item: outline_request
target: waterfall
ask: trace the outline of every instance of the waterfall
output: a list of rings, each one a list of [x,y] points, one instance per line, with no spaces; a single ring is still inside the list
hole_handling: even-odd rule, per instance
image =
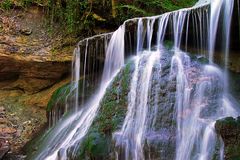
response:
[[[218,119],[230,116],[235,117],[240,114],[239,105],[229,91],[228,71],[231,25],[234,4],[234,0],[214,0],[210,1],[200,0],[195,6],[157,16],[136,18],[125,21],[111,36],[109,41],[109,34],[88,38],[80,42],[74,52],[72,85],[71,92],[74,96],[74,105],[75,111],[64,116],[49,133],[44,142],[45,146],[37,155],[35,159],[75,159],[82,142],[99,110],[99,106],[107,88],[124,64],[126,58],[132,62],[134,67],[129,85],[129,91],[127,101],[127,111],[123,122],[119,128],[112,133],[112,143],[111,158],[122,160],[167,159],[184,160],[209,160],[214,158],[224,159],[224,144],[222,139],[218,137],[215,131],[215,124]],[[89,100],[79,99],[80,94],[83,98],[87,88],[79,90],[79,81],[83,75],[83,87],[86,84],[85,76],[95,73],[97,67],[93,67],[94,71],[89,70],[91,54],[94,49],[94,57],[98,56],[97,48],[91,47],[91,40],[99,41],[99,39],[104,40],[104,64],[100,87]],[[218,37],[223,44],[224,62],[223,71],[215,62],[216,55],[215,50]],[[188,53],[192,46],[196,48],[198,54],[193,56]],[[208,63],[200,62],[203,57],[208,58]],[[129,22],[135,26],[135,30],[128,26]],[[169,41],[173,42],[173,46],[166,46]],[[132,48],[134,48],[134,53],[128,53]],[[130,45],[129,50],[125,45]],[[69,111],[69,106],[64,110]],[[222,36],[217,35],[222,32]]]
[[[106,55],[102,80],[99,90],[97,92],[79,111],[75,112],[65,119],[63,119],[51,132],[50,130],[50,136],[45,140],[45,148],[41,152],[35,159],[41,159],[52,160],[59,159],[63,160],[68,159],[68,156],[74,157],[82,139],[86,134],[98,110],[99,104],[108,86],[119,70],[124,63],[124,37],[125,27],[123,24],[118,30],[114,32],[109,43],[107,48]],[[75,55],[76,58],[74,70],[72,70],[76,72],[73,73],[75,82],[79,80],[79,59],[80,55]],[[84,61],[86,62],[87,50],[89,40],[87,38],[86,42],[85,59]],[[75,92],[76,96],[76,101],[75,105],[79,105],[78,98],[78,92]],[[86,74],[86,63],[84,63],[84,74]],[[75,54],[80,54],[80,50],[79,52],[75,52]],[[67,153],[71,150],[71,155]],[[51,135],[55,135],[54,137]]]
[[[224,61],[225,69],[224,82],[225,92],[228,92],[228,87],[229,89],[228,82],[228,66],[229,52],[230,36],[230,34],[231,22],[234,4],[234,0],[228,0],[230,1],[225,1],[223,2],[224,8],[224,37],[225,41],[223,41],[224,47],[225,56]]]
[[[114,137],[116,138],[116,145],[120,146],[125,148],[125,160],[132,159],[144,159],[143,151],[144,139],[145,134],[147,125],[147,116],[149,111],[149,107],[147,103],[148,101],[148,95],[152,70],[154,64],[157,59],[159,59],[160,54],[157,52],[155,53],[152,52],[144,54],[144,52],[141,57],[137,57],[135,61],[135,69],[131,83],[131,91],[130,89],[128,112],[124,121],[122,129],[116,133],[115,133]],[[139,76],[140,69],[139,67],[145,59],[147,59],[145,63],[145,69],[141,72],[144,72]]]
[[[209,59],[211,63],[213,62],[215,45],[216,37],[218,26],[219,17],[222,5],[222,0],[213,0],[211,3],[211,8],[210,21],[209,38],[208,37],[209,45]]]
[[[187,79],[188,75],[184,69],[183,65],[185,60],[187,56],[183,55],[184,58],[178,57],[177,74],[177,103],[177,145],[176,160],[194,159],[205,160],[212,159],[214,152],[216,143],[216,135],[214,126],[216,120],[222,118],[222,117],[233,116],[233,117],[237,116],[238,111],[236,110],[234,105],[229,103],[221,105],[215,110],[221,110],[224,108],[225,112],[216,113],[205,118],[202,118],[201,112],[203,112],[205,108],[210,107],[206,103],[205,95],[208,90],[215,90],[211,88],[216,85],[215,82],[209,82],[203,81],[198,83],[194,92],[193,88],[195,87],[190,87]],[[211,65],[205,66],[202,75],[204,77],[212,77],[211,79],[218,77],[219,81],[224,85],[223,93],[219,97],[219,103],[226,100],[227,88],[227,78],[222,79],[222,77],[227,77],[227,65],[229,49],[229,42],[231,19],[232,12],[233,6],[234,1],[229,1],[215,0],[211,2],[211,12],[210,16],[209,37],[209,59]],[[225,44],[225,74],[219,70],[216,66],[212,65],[214,56],[214,50],[216,37],[222,4],[224,4],[224,35],[223,44]],[[179,32],[179,28],[181,29],[182,24],[178,24],[176,28],[175,37],[175,41],[177,41],[177,45],[180,38],[178,38]],[[180,116],[187,110],[190,112],[188,117],[184,118]],[[190,67],[188,62],[186,66],[185,64],[186,69]],[[190,101],[190,97],[194,98]],[[195,101],[194,96],[197,96]],[[196,104],[192,104],[193,101]],[[173,61],[175,58],[173,56]]]

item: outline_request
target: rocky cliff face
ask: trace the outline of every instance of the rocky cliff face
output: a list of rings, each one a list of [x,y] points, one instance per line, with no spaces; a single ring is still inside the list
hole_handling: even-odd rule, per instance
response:
[[[0,67],[1,65],[0,74],[0,89],[5,90],[20,90],[26,93],[36,93],[40,91],[50,87],[57,82],[69,75],[70,70],[71,66],[70,60],[63,62],[59,62],[55,60],[49,60],[43,59],[37,55],[36,57],[26,56],[0,54]]]
[[[13,153],[19,152],[24,144],[31,139],[31,137],[43,127],[47,121],[46,118],[46,106],[53,92],[59,87],[69,82],[71,67],[72,52],[74,47],[75,41],[71,42],[67,39],[63,40],[60,34],[54,33],[50,34],[46,25],[45,13],[42,7],[31,7],[26,10],[16,9],[8,11],[4,11],[0,10],[0,149],[0,159],[4,156],[6,152]],[[15,157],[12,159],[17,159],[20,157]],[[9,153],[6,157],[10,157]]]

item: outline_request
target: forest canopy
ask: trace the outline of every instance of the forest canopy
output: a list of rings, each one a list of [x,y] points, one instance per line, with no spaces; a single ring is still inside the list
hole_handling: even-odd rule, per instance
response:
[[[121,23],[127,19],[134,17],[149,16],[159,14],[170,11],[186,7],[192,6],[197,0],[2,0],[1,4],[0,6],[2,10],[9,10],[13,8],[24,8],[35,5],[43,7],[48,15],[49,19],[49,23],[51,26],[55,23],[62,25],[66,29],[67,33],[78,34],[86,33],[86,37],[87,36],[95,34],[93,30],[96,28],[104,28],[112,30],[117,28]]]

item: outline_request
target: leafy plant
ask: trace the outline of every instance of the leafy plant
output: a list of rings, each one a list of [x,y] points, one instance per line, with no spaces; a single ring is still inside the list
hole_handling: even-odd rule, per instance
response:
[[[124,9],[125,8],[131,10],[133,12],[138,13],[142,15],[147,16],[152,15],[152,12],[151,14],[146,12],[146,11],[133,5],[123,5],[116,7],[119,9]]]
[[[67,32],[70,33],[75,33],[82,32],[82,30],[89,30],[94,24],[94,23],[91,17],[91,4],[86,0],[81,1],[77,0],[61,1],[49,0],[49,12],[51,19],[51,25],[55,22],[59,23],[65,26]]]
[[[13,6],[13,2],[10,0],[4,0],[0,5],[1,8],[5,10],[10,10]]]
[[[150,16],[163,13],[169,11],[175,10],[180,8],[192,6],[197,0],[106,0],[102,1],[96,0],[21,0],[17,1],[9,0],[3,0],[0,7],[8,10],[12,8],[16,5],[24,8],[33,5],[37,5],[45,7],[47,11],[49,16],[50,28],[54,27],[56,23],[62,26],[63,33],[72,34],[77,36],[86,37],[95,34],[94,29],[102,28],[114,30],[127,19],[135,17]]]

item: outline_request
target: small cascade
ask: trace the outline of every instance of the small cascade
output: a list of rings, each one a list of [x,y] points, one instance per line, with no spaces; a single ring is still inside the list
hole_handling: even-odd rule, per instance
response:
[[[41,151],[41,153],[34,159],[42,159],[51,160],[60,159],[64,160],[69,158],[67,157],[75,157],[80,143],[82,139],[86,134],[93,120],[96,115],[98,110],[99,104],[105,92],[107,87],[113,78],[118,72],[121,67],[124,63],[124,38],[125,26],[123,25],[116,31],[113,34],[107,48],[104,67],[102,79],[100,87],[96,94],[86,103],[84,107],[82,107],[75,112],[58,123],[56,127],[54,127],[52,131],[51,129],[49,137],[46,137],[45,142],[45,149]],[[77,71],[77,73],[74,73],[74,79],[78,81],[79,75],[79,62],[74,62],[76,66],[73,71]],[[88,46],[88,38],[86,41],[86,49]],[[84,53],[87,57],[87,48]],[[86,69],[84,69],[84,74],[86,74]],[[74,103],[79,105],[79,101]],[[86,67],[86,63],[84,63],[84,67]],[[80,54],[80,51],[75,53]],[[81,57],[78,55],[74,56],[77,57]],[[79,61],[79,58],[74,59]],[[78,93],[75,91],[77,97]],[[84,61],[86,62],[86,57]],[[76,100],[78,101],[78,96]],[[54,137],[51,135],[55,135]]]
[[[116,132],[113,136],[117,147],[118,148],[116,157],[119,159],[145,159],[143,148],[146,139],[146,135],[152,128],[148,126],[154,126],[156,120],[157,108],[157,99],[159,92],[158,88],[155,90],[156,94],[155,105],[152,109],[148,103],[151,86],[152,72],[155,67],[153,66],[157,64],[161,66],[159,63],[161,52],[161,48],[163,45],[163,40],[165,33],[169,17],[169,14],[166,14],[160,17],[154,17],[147,20],[147,37],[146,41],[147,43],[147,47],[146,51],[143,51],[144,38],[142,38],[143,30],[143,22],[141,18],[138,19],[137,40],[137,56],[134,60],[135,68],[131,82],[128,103],[128,111],[123,124],[121,130]],[[158,30],[157,41],[158,42],[156,51],[152,51],[152,41],[154,28],[154,24],[157,18],[159,26]],[[158,67],[158,70],[161,70],[161,67]]]
[[[133,67],[129,85],[129,92],[126,104],[127,111],[120,127],[116,130],[107,134],[113,135],[109,152],[109,159],[130,160],[160,159],[165,160],[171,159],[180,160],[209,160],[214,158],[224,160],[224,144],[222,139],[218,137],[215,131],[215,124],[217,120],[228,116],[237,117],[240,113],[239,105],[229,91],[228,70],[230,47],[231,24],[234,4],[234,0],[214,0],[210,1],[200,0],[194,7],[183,9],[158,16],[129,19],[113,33],[88,38],[80,42],[74,52],[73,69],[73,74],[70,93],[67,97],[65,109],[57,114],[58,118],[53,118],[55,126],[50,131],[44,142],[45,148],[38,153],[35,159],[63,160],[68,159],[76,159],[83,140],[99,111],[99,105],[107,89],[127,59],[133,63]],[[92,77],[93,82],[101,82],[99,87],[89,99],[85,99],[88,83],[86,77],[98,73],[102,78]],[[215,62],[216,50],[217,38],[224,44],[222,48],[224,54],[223,71]],[[197,55],[189,55],[193,47]],[[168,41],[173,42],[173,46],[167,46]],[[104,67],[101,67],[101,59],[104,59]],[[51,116],[56,116],[54,109]],[[208,58],[208,62],[200,61]],[[84,87],[80,88],[80,81]],[[117,101],[122,98],[118,96]],[[220,37],[218,33],[223,33]],[[63,114],[63,118],[59,119]]]
[[[224,23],[223,21],[224,29],[224,36],[225,41],[223,41],[224,47],[224,57],[225,55],[224,62],[225,67],[224,74],[225,72],[224,79],[224,86],[225,92],[228,92],[228,87],[229,89],[228,82],[228,68],[229,52],[230,36],[231,23],[233,11],[234,4],[234,0],[228,0],[230,1],[225,1],[223,2],[224,10]]]
[[[155,18],[151,18],[153,19],[148,19],[147,22],[147,44],[148,42],[147,47],[150,52],[151,48],[152,44],[151,46],[153,34],[154,28],[153,27],[155,22]]]
[[[174,38],[174,45],[175,49],[180,49],[181,41],[182,37],[183,33],[182,35],[185,20],[187,12],[189,11],[185,10],[187,11],[183,10],[181,10],[178,12],[173,13],[173,22]]]
[[[137,54],[141,52],[139,51],[142,51],[143,47],[143,40],[142,39],[143,35],[142,37],[143,31],[143,23],[141,17],[138,21],[137,37],[137,51],[136,49]],[[137,67],[136,68],[137,70]]]
[[[72,66],[72,77],[70,85],[64,87],[64,91],[60,94],[53,107],[49,113],[48,118],[49,116],[49,128],[53,127],[60,120],[64,113],[71,112],[77,112],[84,104],[84,100],[90,95],[86,95],[86,89],[92,90],[91,88],[96,88],[100,87],[97,84],[101,82],[99,76],[102,72],[104,63],[103,59],[105,58],[105,53],[107,49],[108,44],[113,33],[108,33],[88,38],[84,40],[79,42],[76,48],[73,53]],[[93,85],[89,88],[90,83],[95,85]]]
[[[80,73],[80,49],[79,47],[74,50],[74,54],[72,64],[72,69],[74,74],[72,76],[73,89],[75,93],[72,93],[76,96],[74,97],[75,101],[75,105],[74,103],[75,109],[74,107],[75,111],[77,110],[79,105],[78,102],[79,93],[79,89],[78,85],[79,87]],[[68,109],[66,105],[66,109],[65,111],[66,113]]]
[[[48,117],[49,121],[49,128],[50,128],[55,125],[62,116],[63,114],[67,112],[73,108],[74,111],[77,111],[79,104],[78,100],[79,94],[79,86],[80,74],[77,73],[80,73],[80,48],[78,47],[74,50],[73,54],[72,67],[73,74],[72,75],[71,83],[71,87],[69,87],[69,93],[68,95],[67,90],[65,90],[62,96],[63,96],[66,94],[67,94],[64,99],[64,106],[61,106],[60,108],[60,104],[57,102],[61,101],[60,97],[53,108],[49,113]],[[68,101],[70,101],[70,100],[74,102],[70,103],[75,107],[69,108],[69,104]]]
[[[213,0],[211,3],[211,10],[210,19],[209,36],[208,40],[209,42],[209,60],[212,64],[213,62],[214,56],[215,44],[217,31],[218,27],[218,23],[221,9],[222,5],[222,0]]]
[[[162,47],[166,32],[168,22],[169,18],[169,13],[167,13],[163,15],[159,18],[158,26],[157,39],[157,48],[158,50]]]
[[[88,53],[88,39],[86,39],[85,49],[84,58],[84,62],[83,73],[83,77],[87,77],[86,76],[86,70],[87,66],[86,68]],[[84,102],[85,88],[83,87],[82,88],[82,101],[81,99],[83,105]],[[83,80],[83,85],[84,87],[85,85],[85,78]],[[76,97],[76,102],[78,102],[78,97]],[[75,73],[79,75],[80,75],[80,72]],[[79,105],[75,106],[78,107],[78,106]],[[79,53],[80,55],[80,52]]]
[[[188,80],[189,76],[186,71],[189,67],[189,57],[184,53],[179,54],[178,51],[173,58],[177,64],[177,71],[173,71],[172,73],[177,73],[177,94],[176,98],[177,102],[177,143],[176,160],[195,159],[205,160],[212,159],[215,149],[217,142],[215,130],[215,121],[218,119],[229,116],[236,117],[238,112],[235,105],[228,103],[226,106],[224,103],[214,110],[218,111],[225,110],[225,112],[217,112],[213,115],[210,115],[206,117],[202,117],[202,115],[206,109],[210,107],[208,103],[212,100],[210,99],[207,100],[205,96],[207,91],[213,91],[216,84],[216,82],[209,82],[203,81],[198,83],[195,87],[190,85]],[[222,77],[227,77],[226,61],[228,60],[230,28],[231,22],[231,18],[233,5],[233,1],[212,1],[211,4],[210,25],[209,32],[209,60],[211,65],[213,63],[215,43],[218,26],[218,22],[220,18],[220,13],[223,2],[224,4],[224,23],[225,21],[224,30],[224,37],[223,44],[225,44],[225,73],[222,72],[213,65],[206,66],[202,73],[203,77],[214,79],[218,78],[218,79],[224,87],[222,93],[215,99],[219,99],[219,103],[226,100],[227,89],[226,91],[228,82],[227,82],[226,78],[222,79]],[[178,35],[182,25],[175,22],[175,24],[178,24],[174,32],[175,36],[175,40],[177,43],[175,43],[175,47],[180,48],[176,45],[181,41],[181,36],[179,39]],[[182,117],[188,110],[188,117]],[[195,94],[197,96],[195,100],[194,98]],[[222,157],[222,152],[219,156]]]
[[[123,127],[122,127],[121,131],[116,132],[114,136],[116,140],[116,146],[119,146],[125,148],[124,151],[125,157],[121,158],[128,160],[129,159],[144,159],[143,147],[144,145],[145,133],[148,125],[147,121],[147,117],[149,113],[148,99],[148,95],[150,83],[151,75],[154,63],[159,59],[160,53],[155,53],[149,52],[151,53],[146,53],[147,55],[143,54],[141,57],[137,57],[135,61],[135,70],[133,74],[133,78],[131,84],[131,91],[130,89],[128,112],[124,121]],[[142,64],[145,67],[142,71]],[[121,155],[116,156],[121,157]]]

